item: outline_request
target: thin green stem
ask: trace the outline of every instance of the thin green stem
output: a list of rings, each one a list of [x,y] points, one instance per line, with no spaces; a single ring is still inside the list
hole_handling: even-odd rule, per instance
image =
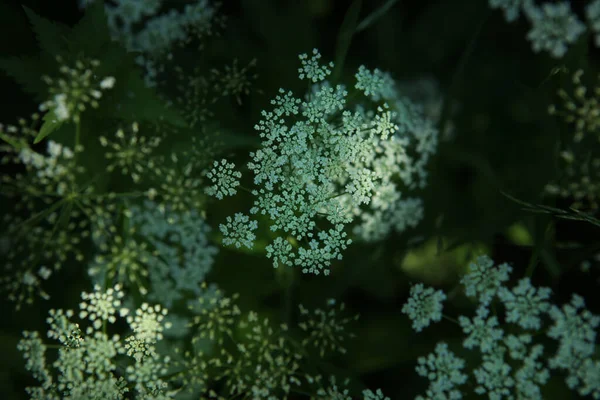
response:
[[[476,29],[469,43],[465,49],[452,76],[449,88],[443,102],[442,110],[438,129],[441,134],[443,134],[449,119],[454,94],[460,82],[466,65],[475,48],[475,45],[483,28],[491,13],[488,11]]]
[[[38,221],[52,213],[68,200],[64,198],[54,203],[52,206],[51,206],[39,212],[28,219],[24,221],[17,227],[17,231],[19,231],[27,226],[27,225],[32,224]]]
[[[81,123],[79,119],[78,119],[75,124],[76,124],[75,141],[75,145],[74,149],[75,155],[75,160],[77,161],[78,150],[80,145],[81,125]],[[77,165],[77,162],[74,163]]]
[[[370,26],[380,18],[386,14],[399,0],[389,0],[381,6],[371,13],[360,22],[355,30],[355,34],[363,30],[364,30]]]
[[[238,187],[239,189],[244,191],[250,194],[253,194],[253,191],[251,189],[244,187],[246,186],[240,185]]]
[[[460,325],[459,321],[453,318],[446,315],[442,314],[442,318],[443,318],[456,324],[456,325]]]
[[[295,269],[287,268],[284,272],[284,285],[285,285],[284,289],[282,306],[283,308],[283,320],[288,327],[291,323],[292,319],[293,300],[294,292]]]

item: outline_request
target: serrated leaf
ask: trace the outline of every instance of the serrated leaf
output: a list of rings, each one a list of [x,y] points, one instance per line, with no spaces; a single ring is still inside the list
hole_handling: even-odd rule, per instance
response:
[[[69,28],[66,26],[56,22],[51,21],[41,17],[25,6],[23,6],[25,12],[32,26],[37,38],[40,48],[45,52],[55,55],[62,54],[66,48],[67,43],[66,39],[69,33]]]
[[[108,31],[107,18],[104,7],[103,2],[96,2],[85,9],[85,14],[81,19],[72,29],[69,36],[69,48],[73,53],[84,52],[87,56],[97,57],[105,45],[111,42],[110,32]]]
[[[38,134],[34,140],[34,145],[40,142],[54,131],[60,127],[64,122],[64,120],[59,120],[52,110],[44,115],[43,119],[43,123],[38,133]]]
[[[352,38],[356,30],[362,4],[362,0],[355,0],[350,6],[347,11],[343,21],[338,35],[334,61],[334,70],[332,74],[332,78],[333,82],[337,82],[339,80],[346,56],[350,46]]]
[[[44,72],[44,68],[38,57],[12,57],[4,59],[0,59],[0,68],[4,71],[18,83],[22,87],[25,92],[34,96],[37,102],[41,102],[46,94],[46,86],[40,78]]]

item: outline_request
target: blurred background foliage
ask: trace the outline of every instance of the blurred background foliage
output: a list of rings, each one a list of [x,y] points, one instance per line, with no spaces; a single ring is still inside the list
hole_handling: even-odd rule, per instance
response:
[[[447,342],[460,341],[460,331],[447,321],[416,336],[400,309],[406,299],[411,282],[422,281],[445,289],[450,297],[448,315],[473,306],[467,300],[453,294],[460,275],[475,255],[486,253],[499,262],[512,263],[515,277],[531,274],[535,282],[553,287],[561,301],[575,291],[591,299],[598,288],[598,267],[583,273],[579,265],[600,250],[598,227],[588,223],[557,218],[547,214],[528,211],[505,194],[528,203],[568,209],[569,202],[541,196],[544,186],[557,177],[559,144],[573,132],[546,111],[560,88],[570,81],[570,73],[582,67],[591,78],[598,70],[587,36],[560,61],[532,52],[525,38],[527,27],[523,21],[509,24],[483,0],[432,0],[416,2],[398,1],[371,25],[353,35],[343,68],[341,81],[350,81],[358,65],[390,71],[395,79],[410,88],[425,80],[437,85],[442,140],[431,164],[429,185],[422,193],[425,200],[425,219],[417,228],[374,245],[354,243],[341,261],[333,266],[331,277],[304,276],[287,269],[274,270],[261,253],[264,244],[247,253],[222,248],[209,278],[227,293],[240,293],[242,308],[284,318],[292,304],[319,305],[327,298],[343,299],[351,310],[362,315],[355,327],[357,338],[349,343],[345,368],[368,387],[381,389],[392,398],[412,398],[426,386],[414,373],[415,358],[430,351],[442,336]],[[334,60],[341,26],[352,2],[340,0],[222,0],[221,13],[227,18],[223,31],[206,41],[200,57],[192,52],[176,55],[181,68],[188,71],[238,59],[242,66],[256,59],[256,79],[241,102],[229,98],[213,104],[211,122],[181,134],[169,136],[173,152],[185,147],[192,136],[208,141],[219,141],[223,153],[242,165],[257,140],[253,127],[279,86],[300,92],[296,78],[298,54],[318,47],[326,60]],[[50,20],[72,26],[83,17],[75,2],[29,1],[0,4],[0,58],[37,54],[38,44],[21,4]],[[0,386],[5,398],[22,398],[21,388],[29,382],[15,345],[22,329],[42,329],[48,304],[39,302],[18,312],[2,301]],[[36,110],[38,103],[10,77],[0,71],[1,102],[0,121],[9,123]],[[48,282],[54,308],[75,303],[89,284],[83,267],[65,266],[61,275]],[[239,196],[207,206],[206,215],[218,243],[217,226],[233,211],[241,210],[249,199]],[[110,132],[115,127],[101,119],[84,122],[90,138]],[[384,4],[385,0],[362,1],[359,22]],[[570,395],[550,386],[546,399],[568,399]],[[91,140],[86,150],[93,169],[94,149]],[[589,302],[590,311],[599,313],[599,305]],[[175,87],[178,78],[170,75],[166,79]]]

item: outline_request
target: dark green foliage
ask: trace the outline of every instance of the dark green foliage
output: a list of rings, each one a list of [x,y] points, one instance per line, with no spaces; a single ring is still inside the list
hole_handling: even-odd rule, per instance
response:
[[[298,302],[312,308],[330,298],[345,301],[352,312],[361,314],[354,341],[348,341],[348,354],[323,363],[315,359],[314,370],[352,377],[352,392],[381,387],[391,399],[412,398],[423,391],[424,383],[416,379],[414,367],[417,358],[430,352],[441,338],[457,349],[462,337],[449,320],[417,336],[400,310],[413,280],[434,285],[448,292],[450,313],[457,315],[471,310],[474,304],[463,296],[457,283],[469,261],[481,253],[514,266],[514,276],[528,276],[566,299],[574,290],[591,299],[597,293],[600,262],[595,261],[587,274],[579,266],[600,252],[598,210],[578,210],[567,200],[544,195],[544,186],[561,176],[559,153],[573,135],[572,126],[547,113],[548,105],[557,102],[557,90],[571,86],[572,73],[581,67],[592,82],[599,71],[597,52],[589,37],[582,37],[560,61],[532,51],[526,39],[527,22],[506,23],[499,11],[490,10],[487,1],[347,1],[243,0],[222,2],[228,25],[207,39],[200,52],[192,46],[172,49],[177,65],[170,65],[157,88],[147,88],[135,54],[111,39],[102,4],[91,5],[77,22],[51,20],[35,12],[38,7],[23,7],[20,24],[38,40],[35,48],[24,35],[12,38],[23,45],[0,55],[0,82],[14,85],[3,96],[0,124],[11,124],[48,99],[48,88],[40,77],[58,75],[57,55],[69,66],[81,57],[98,60],[97,77],[115,77],[115,87],[103,93],[98,109],[89,108],[82,114],[79,143],[86,149],[80,163],[87,171],[78,177],[79,190],[92,186],[97,194],[122,193],[120,207],[141,203],[147,190],[165,182],[164,168],[173,166],[181,177],[189,164],[194,166],[191,178],[201,180],[203,168],[224,157],[243,169],[242,187],[252,187],[252,175],[243,168],[261,143],[254,126],[280,86],[302,98],[308,86],[295,80],[299,54],[321,48],[324,60],[335,60],[334,82],[353,82],[353,73],[360,64],[390,72],[395,79],[406,84],[407,97],[419,79],[435,83],[438,92],[434,97],[441,137],[437,153],[430,163],[428,186],[417,193],[425,200],[425,218],[418,227],[373,244],[353,243],[328,278],[301,275],[299,270],[273,269],[263,250],[274,235],[259,218],[259,240],[251,251],[221,247],[208,281],[216,283],[226,294],[240,293],[242,311],[254,310],[276,322],[296,322]],[[82,247],[87,254],[82,262],[70,259],[48,283],[53,300],[13,314],[12,305],[0,300],[0,309],[8,311],[0,323],[1,349],[7,356],[0,369],[11,381],[0,380],[0,392],[18,399],[24,396],[20,387],[31,384],[14,349],[22,329],[41,329],[48,307],[72,307],[81,291],[89,289],[88,265],[95,255],[91,241],[85,238]],[[180,84],[171,67],[192,71],[196,67],[209,82],[211,71],[237,58],[243,66],[256,57],[256,79],[248,96],[239,101],[213,93],[205,106],[211,112],[206,121],[192,126],[176,102],[166,103]],[[153,165],[142,185],[135,186],[129,177],[107,172],[106,149],[100,145],[99,136],[113,138],[117,128],[128,129],[135,120],[146,137],[161,136],[161,145],[146,164]],[[214,245],[220,245],[219,223],[253,201],[246,191],[217,203],[204,199],[201,186],[189,196],[199,196]],[[73,148],[76,124],[57,121],[52,112],[43,115],[33,149],[43,153],[49,139]],[[20,230],[26,234],[52,211],[58,212],[54,234],[64,230],[81,203],[55,201],[25,218]],[[564,391],[563,377],[552,377],[546,398],[564,400],[573,394]],[[20,199],[1,195],[0,214],[19,204]],[[0,145],[18,149],[23,145],[0,131]],[[185,303],[174,304],[173,312],[188,313]],[[527,239],[516,240],[510,229],[516,229]],[[127,219],[120,215],[120,235]],[[590,311],[599,314],[598,305],[590,304]],[[593,154],[597,147],[580,146]],[[181,2],[164,2],[177,8]],[[26,97],[30,102],[10,100]]]
[[[89,8],[80,21],[71,28],[59,23],[55,23],[37,15],[32,10],[24,8],[37,37],[40,53],[36,56],[14,56],[0,60],[0,68],[16,80],[38,103],[47,100],[47,87],[41,79],[42,75],[53,75],[57,70],[56,56],[63,58],[66,66],[82,57],[99,60],[100,66],[95,72],[99,77],[114,76],[117,82],[114,89],[105,98],[100,109],[90,112],[97,118],[113,118],[128,121],[165,122],[180,127],[185,127],[186,123],[176,111],[167,107],[154,91],[146,86],[141,78],[139,69],[135,64],[133,55],[129,54],[116,42],[111,39],[107,26],[104,8],[98,3]],[[47,114],[36,143],[42,140],[62,123]]]

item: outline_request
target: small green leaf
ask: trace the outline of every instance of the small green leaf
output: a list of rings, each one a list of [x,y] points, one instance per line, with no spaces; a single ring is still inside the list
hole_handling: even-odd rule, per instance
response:
[[[519,246],[533,246],[534,241],[527,229],[523,223],[516,223],[507,228],[506,235],[511,242]]]
[[[362,0],[354,0],[354,2],[350,5],[342,23],[338,36],[334,61],[335,66],[332,75],[333,82],[337,82],[341,75],[346,56],[350,46],[352,38],[355,33],[361,8],[362,4]]]
[[[12,148],[18,151],[19,151],[25,146],[18,141],[5,134],[2,132],[0,132],[0,139],[4,141],[9,144]]]
[[[52,110],[44,115],[43,120],[44,121],[40,129],[38,134],[34,140],[34,145],[40,142],[63,124],[64,120],[59,120]]]

